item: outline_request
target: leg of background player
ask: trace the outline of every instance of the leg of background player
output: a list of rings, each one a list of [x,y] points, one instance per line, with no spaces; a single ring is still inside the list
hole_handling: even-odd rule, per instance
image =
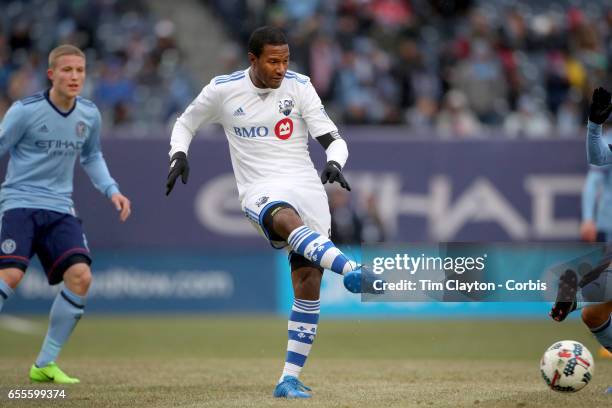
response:
[[[12,294],[14,289],[15,289],[23,277],[25,272],[17,268],[7,268],[5,269],[0,269],[0,312],[2,309],[4,304]]]
[[[286,240],[294,252],[304,257],[316,265],[342,275],[355,269],[355,265],[327,238],[305,226],[298,214],[292,208],[282,208],[273,215],[272,222],[274,231],[278,233],[282,238]]]
[[[84,312],[85,298],[91,282],[91,272],[89,266],[84,263],[76,263],[68,268],[64,274],[64,286],[57,296],[51,308],[49,327],[39,355],[30,375],[34,376],[33,380],[44,381],[50,380],[44,378],[43,374],[49,376],[48,373],[37,372],[36,368],[49,368],[53,373],[55,382],[70,383],[76,383],[80,380],[66,376],[53,364],[57,358],[62,348],[69,338],[73,330]]]
[[[591,331],[603,347],[612,352],[612,326],[611,322],[612,314],[612,301],[604,303],[588,305],[583,308],[582,313],[582,319],[583,321]]]
[[[323,271],[299,255],[293,253],[291,257],[292,275],[292,280],[294,292],[294,302],[288,324],[288,342],[286,359],[284,368],[274,393],[274,397],[297,398],[309,398],[308,389],[298,379],[316,336],[319,317],[320,303],[319,298],[321,282]]]

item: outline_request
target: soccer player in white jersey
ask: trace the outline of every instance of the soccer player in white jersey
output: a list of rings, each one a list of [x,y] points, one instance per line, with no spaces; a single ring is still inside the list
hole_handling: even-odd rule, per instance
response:
[[[288,247],[295,298],[288,326],[289,339],[285,366],[274,392],[276,398],[310,398],[309,389],[302,384],[298,378],[316,336],[320,305],[319,298],[323,268],[344,275],[344,286],[353,293],[362,291],[361,268],[349,259],[329,241],[330,217],[327,196],[322,184],[337,182],[345,189],[351,189],[341,172],[348,157],[347,145],[326,113],[317,94],[308,77],[288,70],[290,52],[284,32],[274,27],[261,27],[252,33],[248,45],[249,69],[213,78],[175,123],[171,136],[170,167],[167,183],[168,195],[180,174],[183,183],[187,182],[189,171],[187,154],[190,143],[196,131],[202,124],[217,123],[222,125],[229,143],[232,163],[242,208],[249,221],[278,249]],[[327,163],[319,178],[308,154],[308,133],[326,149]],[[369,289],[371,285],[364,281],[363,290]]]
[[[101,117],[95,104],[79,96],[85,80],[85,56],[81,50],[71,45],[61,45],[50,52],[47,75],[52,84],[50,89],[15,102],[3,118],[0,131],[0,156],[8,152],[10,156],[6,177],[0,191],[0,311],[23,277],[34,254],[38,256],[50,285],[63,284],[51,307],[49,327],[40,352],[30,371],[30,379],[37,382],[78,383],[78,379],[67,375],[54,363],[84,312],[87,294],[91,281],[91,257],[80,220],[76,215],[72,198],[74,165],[77,158],[96,188],[106,196],[120,213],[120,220],[124,221],[130,216],[130,201],[120,193],[117,183],[110,175],[100,147]]]

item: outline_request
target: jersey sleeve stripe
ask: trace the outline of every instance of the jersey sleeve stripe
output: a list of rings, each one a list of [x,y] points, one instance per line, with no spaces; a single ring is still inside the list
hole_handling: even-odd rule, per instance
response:
[[[24,105],[30,104],[39,101],[44,100],[44,95],[41,93],[37,93],[39,94],[32,95],[27,97],[20,100],[20,102]]]
[[[289,72],[288,71],[285,75],[285,78],[290,79],[294,79],[299,83],[304,84],[308,83],[308,79],[303,77],[298,77],[295,73]]]
[[[244,72],[245,71],[240,70],[238,71],[236,71],[230,74],[221,75],[216,78],[225,78],[238,75]]]
[[[232,77],[225,79],[216,79],[215,81],[215,85],[217,85],[235,81],[239,80],[245,77],[244,73],[243,75]]]
[[[233,73],[228,75],[222,75],[215,77],[215,82],[217,81],[230,79],[233,78],[243,75],[244,75],[244,71],[237,71]]]

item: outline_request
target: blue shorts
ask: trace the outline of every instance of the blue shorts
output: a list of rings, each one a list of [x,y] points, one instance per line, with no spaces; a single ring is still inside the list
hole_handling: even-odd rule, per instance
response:
[[[90,253],[87,247],[85,236],[82,229],[81,220],[71,215],[54,211],[41,209],[17,208],[8,210],[1,215],[0,250],[0,269],[12,267],[16,267],[25,271],[33,255],[37,255],[46,273],[49,284],[53,285],[62,281],[65,270],[73,264],[79,262],[91,263]]]

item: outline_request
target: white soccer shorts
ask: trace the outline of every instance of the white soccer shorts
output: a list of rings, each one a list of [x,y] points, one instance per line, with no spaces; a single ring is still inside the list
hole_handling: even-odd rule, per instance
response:
[[[260,184],[250,187],[245,194],[242,204],[242,208],[245,215],[262,236],[266,238],[275,249],[281,249],[289,245],[284,241],[271,241],[263,228],[263,216],[269,207],[280,202],[288,203],[295,209],[306,226],[326,237],[330,236],[331,219],[327,195],[322,185],[313,184],[306,186],[281,186],[277,184]]]

